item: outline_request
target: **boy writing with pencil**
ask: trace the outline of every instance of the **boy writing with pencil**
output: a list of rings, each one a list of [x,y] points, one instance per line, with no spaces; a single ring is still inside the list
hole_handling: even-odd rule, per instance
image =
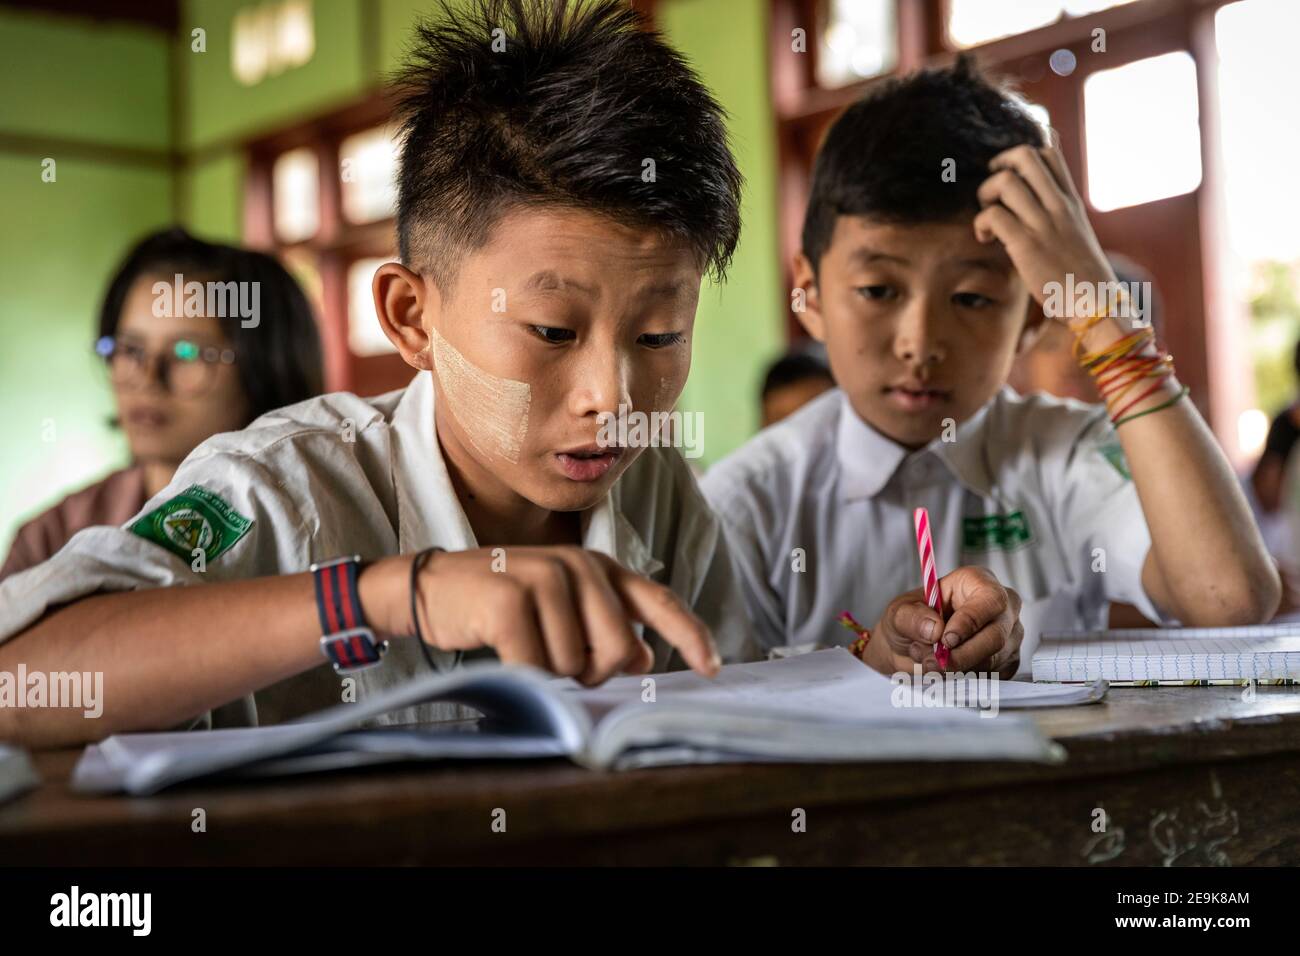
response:
[[[473,655],[529,664],[594,685],[616,673],[687,666],[711,676],[723,661],[756,656],[720,529],[677,449],[601,445],[601,418],[625,405],[648,413],[671,409],[684,386],[702,274],[723,271],[739,237],[740,178],[726,143],[722,112],[688,67],[619,0],[573,3],[482,0],[423,26],[400,86],[404,127],[398,207],[400,261],[381,266],[372,285],[378,320],[416,376],[408,388],[373,399],[334,394],[269,413],[245,430],[207,440],[181,465],[172,483],[125,526],[85,529],[49,561],[0,584],[0,672],[102,672],[104,716],[88,721],[80,710],[0,708],[0,737],[36,746],[69,745],[123,731],[248,724],[338,704],[341,687],[324,658],[367,694]],[[961,569],[945,579],[971,665],[1018,642],[1017,598],[981,569]],[[910,584],[879,622],[875,656],[907,659],[930,617]],[[392,723],[462,716],[435,703],[386,717]],[[660,156],[657,180],[643,179],[643,158]]]
[[[1280,584],[1231,469],[1132,301],[1116,294],[1115,277],[1094,236],[1063,159],[1020,105],[961,58],[955,66],[884,82],[836,119],[817,158],[794,279],[807,298],[800,319],[813,338],[825,342],[839,387],[754,439],[706,473],[702,488],[723,521],[758,636],[765,645],[822,643],[838,633],[834,620],[843,610],[867,620],[919,577],[912,512],[928,508],[938,568],[982,564],[1023,597],[1024,664],[1044,629],[1104,628],[1109,601],[1133,604],[1150,619],[1206,626],[1259,623],[1273,615]],[[1103,404],[1091,406],[1041,395],[1021,397],[1005,385],[1014,358],[1033,343],[1044,322],[1041,304],[1074,332],[1077,359],[1094,377]]]

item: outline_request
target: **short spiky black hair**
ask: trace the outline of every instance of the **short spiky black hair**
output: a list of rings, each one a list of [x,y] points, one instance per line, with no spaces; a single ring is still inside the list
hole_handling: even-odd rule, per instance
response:
[[[765,397],[771,392],[797,382],[812,379],[824,379],[834,384],[833,372],[823,357],[806,351],[792,351],[782,356],[770,365],[765,375],[759,396]]]
[[[1017,97],[979,72],[969,55],[961,55],[952,67],[924,71],[880,83],[850,107],[834,122],[817,156],[802,237],[803,252],[816,269],[829,244],[840,215],[866,216],[895,223],[943,222],[980,209],[976,191],[989,174],[987,164],[996,154],[1020,144],[1045,145],[1044,132]],[[942,175],[947,159],[955,160],[955,181],[945,182]]]
[[[401,260],[416,269],[429,268],[439,281],[449,281],[460,254],[483,245],[496,221],[510,208],[528,205],[554,205],[592,211],[626,224],[658,228],[689,243],[703,271],[722,277],[739,237],[741,178],[727,143],[724,112],[683,59],[622,0],[462,0],[452,8],[443,0],[441,14],[420,24],[406,65],[396,78],[403,138],[397,217]]]

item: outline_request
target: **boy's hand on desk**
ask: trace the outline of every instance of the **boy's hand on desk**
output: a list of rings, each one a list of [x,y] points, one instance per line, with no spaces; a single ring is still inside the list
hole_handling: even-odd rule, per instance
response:
[[[721,664],[708,628],[671,589],[632,572],[601,553],[576,547],[509,547],[503,570],[496,570],[493,549],[434,553],[421,569],[417,583],[421,632],[429,645],[447,651],[492,647],[503,662],[528,664],[593,686],[619,673],[645,674],[653,665],[653,652],[631,627],[633,620],[646,624],[678,650],[694,671],[712,678]],[[374,573],[370,589],[385,632],[412,635],[409,583],[412,556],[384,559],[366,570]],[[367,616],[371,614],[364,571],[360,586]]]
[[[1073,274],[1075,284],[1115,281],[1115,275],[1097,240],[1060,151],[1054,147],[1037,148],[1023,144],[1000,153],[989,162],[991,174],[981,185],[977,194],[983,210],[974,217],[975,235],[980,242],[1000,241],[1032,296],[1041,305],[1046,299],[1048,282],[1065,282],[1066,274]]]
[[[927,605],[921,588],[894,598],[872,632],[872,639],[867,646],[866,662],[883,673],[909,672],[919,662],[925,671],[940,670],[932,646],[941,639],[952,651],[947,671],[997,672],[1002,678],[1011,678],[1018,666],[1024,628],[1018,619],[1022,601],[1014,589],[1004,588],[987,568],[960,567],[939,580],[946,607],[952,610],[946,623]]]

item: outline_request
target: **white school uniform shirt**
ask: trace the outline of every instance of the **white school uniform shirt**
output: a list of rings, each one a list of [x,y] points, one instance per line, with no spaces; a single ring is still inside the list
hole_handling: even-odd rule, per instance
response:
[[[477,548],[475,535],[454,491],[434,431],[434,392],[430,373],[423,372],[405,389],[368,399],[345,393],[330,394],[269,413],[242,431],[214,436],[193,450],[168,486],[123,527],[92,527],[79,532],[49,561],[0,582],[0,643],[24,629],[53,606],[98,592],[181,586],[306,571],[310,564],[356,553],[369,560],[437,545],[449,551]],[[583,545],[672,588],[711,628],[724,662],[757,657],[719,527],[679,451],[651,446],[641,453],[602,501],[582,515]],[[190,726],[243,725],[272,722],[340,703],[340,679],[327,664],[196,719]],[[355,673],[357,698],[389,688],[430,669],[413,639],[396,639],[380,665]],[[434,703],[384,716],[377,724],[465,718],[473,714],[453,705]],[[684,667],[679,654],[656,634],[646,632],[659,671]],[[190,546],[197,541],[206,549],[206,569],[193,571]],[[455,655],[433,651],[440,668],[450,667]],[[163,545],[131,529],[133,524],[156,537],[177,536]]]
[[[1023,397],[1005,386],[985,407],[954,429],[954,442],[938,439],[911,453],[860,419],[841,390],[833,388],[712,467],[701,482],[706,496],[721,517],[758,639],[765,646],[847,644],[854,636],[835,620],[846,609],[865,627],[873,627],[893,597],[922,586],[912,509],[928,507],[939,575],[962,565],[983,565],[1020,594],[1025,632],[1019,676],[1025,677],[1042,632],[1105,627],[1109,601],[1130,603],[1155,622],[1163,620],[1140,584],[1141,569],[1151,544],[1148,529],[1118,441],[1102,407],[1038,394]]]

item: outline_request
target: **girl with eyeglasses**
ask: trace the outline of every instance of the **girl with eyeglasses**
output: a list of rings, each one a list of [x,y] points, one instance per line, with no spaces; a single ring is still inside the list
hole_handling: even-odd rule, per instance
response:
[[[116,407],[113,423],[123,428],[132,464],[71,495],[24,525],[18,532],[0,574],[0,579],[48,559],[77,531],[93,525],[120,525],[141,510],[148,500],[167,485],[181,461],[200,443],[216,433],[241,429],[263,413],[319,395],[322,388],[321,348],[316,323],[306,296],[291,275],[270,255],[203,241],[176,227],[144,237],[130,252],[111,281],[101,308],[95,350],[105,364]],[[179,276],[182,288],[230,290],[248,300],[255,289],[256,316],[226,307],[233,299],[203,295],[203,313],[172,292]]]

